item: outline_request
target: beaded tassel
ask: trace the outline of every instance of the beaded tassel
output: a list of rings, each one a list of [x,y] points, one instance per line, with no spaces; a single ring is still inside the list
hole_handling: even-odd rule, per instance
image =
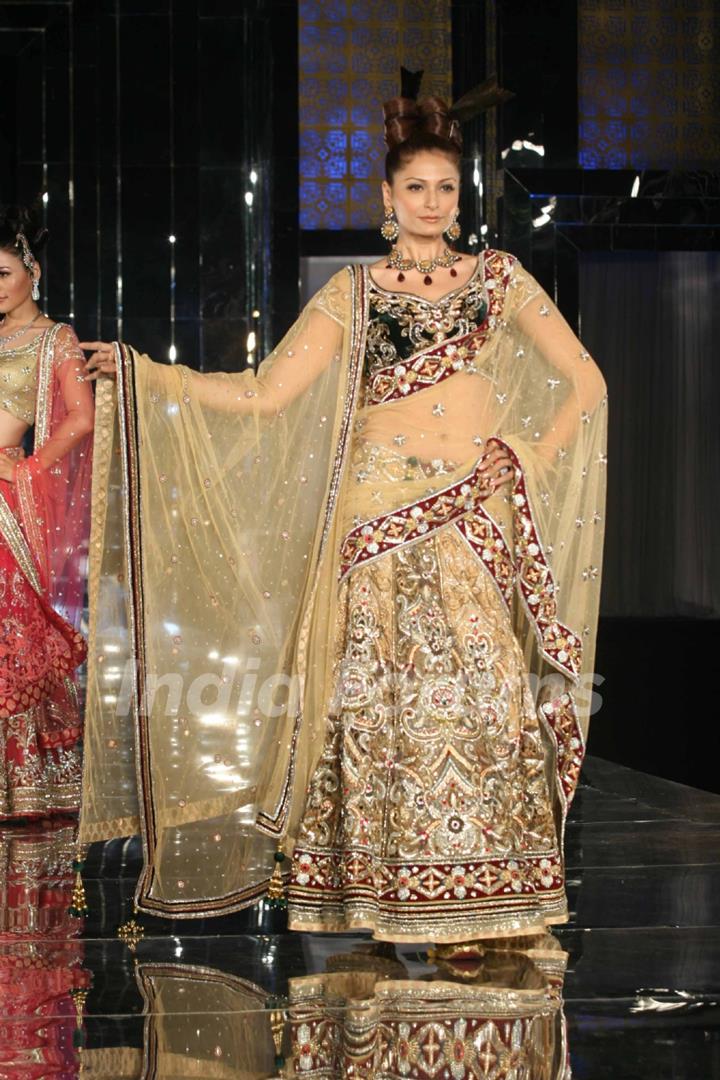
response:
[[[79,1050],[83,1048],[85,1044],[84,1021],[84,1009],[88,994],[88,990],[84,988],[73,988],[69,992],[75,1006],[76,1014],[76,1026],[73,1035],[73,1046]]]
[[[82,872],[84,865],[84,861],[78,857],[72,861],[72,867],[76,875],[73,889],[71,905],[68,910],[68,914],[76,918],[85,918],[89,911],[86,900],[84,885],[82,877]]]
[[[274,1066],[277,1080],[283,1076],[283,1070],[287,1060],[282,1052],[285,1022],[285,1014],[281,1006],[282,1000],[272,997],[266,1001],[266,1008],[270,1010],[270,1020],[272,1037],[275,1049]]]
[[[268,887],[267,895],[270,907],[274,909],[282,909],[287,907],[287,899],[285,893],[282,870],[282,866],[286,857],[281,847],[273,855],[275,865],[273,871]]]

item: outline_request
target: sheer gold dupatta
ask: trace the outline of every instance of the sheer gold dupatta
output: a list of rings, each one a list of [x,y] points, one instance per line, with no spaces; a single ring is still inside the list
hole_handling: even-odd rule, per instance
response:
[[[135,899],[140,910],[182,917],[225,913],[253,902],[265,891],[273,868],[274,838],[256,829],[260,784],[271,832],[283,826],[288,762],[293,751],[307,675],[297,639],[310,606],[319,612],[315,622],[329,623],[333,613],[332,594],[318,603],[317,568],[329,534],[357,391],[362,350],[362,278],[346,269],[321,290],[257,373],[199,375],[184,367],[160,365],[121,346],[117,387],[103,382],[98,397],[90,585],[92,613],[81,842],[141,833],[145,863]],[[323,655],[317,655],[311,678],[324,683]]]

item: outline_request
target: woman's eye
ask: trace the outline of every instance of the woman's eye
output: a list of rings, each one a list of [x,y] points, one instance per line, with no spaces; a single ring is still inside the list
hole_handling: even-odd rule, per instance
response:
[[[414,191],[418,190],[421,190],[421,185],[416,183],[408,185],[408,190]]]
[[[455,189],[454,185],[450,184],[446,184],[448,185],[443,185],[443,190],[447,192],[453,192]]]

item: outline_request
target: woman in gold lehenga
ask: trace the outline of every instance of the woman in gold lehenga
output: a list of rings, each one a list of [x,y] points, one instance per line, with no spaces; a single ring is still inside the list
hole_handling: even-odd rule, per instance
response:
[[[536,934],[567,919],[562,846],[564,821],[582,763],[594,649],[604,508],[606,398],[602,375],[549,298],[512,255],[487,249],[477,259],[447,250],[442,233],[456,237],[460,147],[458,121],[441,101],[400,98],[386,104],[387,162],[384,236],[396,239],[387,261],[342,270],[313,298],[289,333],[255,373],[209,374],[154,363],[126,347],[94,343],[89,370],[119,375],[99,382],[91,577],[92,608],[82,841],[141,832],[145,863],[135,899],[140,910],[179,917],[227,913],[275,892],[282,873],[287,881],[290,927],[316,931],[369,930],[379,940],[453,943],[496,936]]]

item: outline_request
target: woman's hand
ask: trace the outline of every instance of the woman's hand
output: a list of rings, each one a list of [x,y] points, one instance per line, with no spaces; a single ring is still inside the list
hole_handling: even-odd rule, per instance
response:
[[[483,479],[483,486],[489,488],[489,494],[495,494],[500,487],[511,482],[513,477],[513,464],[504,447],[496,440],[491,438],[486,441],[487,449],[481,457],[478,471]]]
[[[16,459],[10,457],[0,451],[0,479],[10,482],[15,482],[15,475]]]
[[[85,366],[85,381],[91,381],[97,379],[100,375],[104,375],[115,378],[117,373],[114,347],[109,343],[94,341],[96,342],[80,342],[80,347],[86,351],[93,351]]]

